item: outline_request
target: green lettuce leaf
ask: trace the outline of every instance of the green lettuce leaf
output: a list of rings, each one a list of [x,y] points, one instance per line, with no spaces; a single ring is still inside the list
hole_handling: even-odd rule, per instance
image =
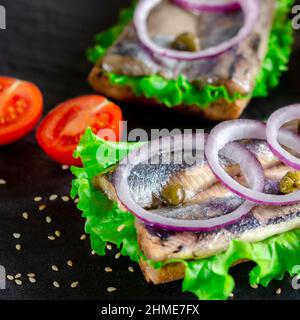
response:
[[[159,75],[155,75],[139,77],[126,76],[112,73],[106,73],[112,84],[119,85],[126,85],[132,88],[137,96],[144,96],[148,98],[154,98],[159,102],[171,107],[182,104],[191,105],[196,105],[200,108],[207,108],[210,104],[223,99],[231,103],[239,99],[249,98],[249,96],[238,93],[230,94],[225,86],[216,86],[207,84],[201,90],[195,85],[191,83],[182,75],[175,80],[168,80]],[[276,87],[279,83],[280,76],[287,68],[293,42],[292,27],[288,17],[293,0],[276,0],[276,11],[273,25],[269,39],[268,51],[260,72],[257,77],[253,97],[263,97],[267,96],[270,89]],[[88,57],[89,61],[95,64],[106,53],[108,49],[120,35],[126,25],[131,22],[136,2],[135,0],[130,8],[121,11],[119,22],[117,25],[104,32],[97,35],[95,39],[96,45],[88,50]]]
[[[141,144],[113,143],[105,141],[95,136],[89,128],[81,140],[76,152],[76,156],[82,158],[83,168],[72,167],[71,169],[75,177],[72,183],[71,198],[79,197],[78,207],[83,213],[86,220],[85,229],[90,236],[92,249],[99,255],[104,255],[106,242],[111,242],[121,249],[121,253],[136,262],[141,258],[145,258],[138,246],[136,230],[134,226],[134,217],[131,213],[121,210],[115,202],[111,201],[102,193],[94,188],[92,182],[93,177],[119,161],[129,152]],[[229,273],[230,266],[242,259],[247,259],[257,263],[250,273],[250,283],[267,286],[272,279],[281,279],[286,272],[293,276],[296,272],[293,267],[300,264],[300,230],[295,230],[255,243],[249,243],[236,240],[232,242],[227,251],[207,259],[191,261],[180,260],[168,261],[164,263],[157,263],[147,260],[154,268],[159,268],[168,263],[179,262],[184,264],[186,268],[185,277],[183,283],[183,290],[192,292],[200,299],[227,299],[234,288],[234,280]],[[117,231],[120,225],[124,225],[123,231]],[[103,150],[108,150],[106,152],[103,157]]]

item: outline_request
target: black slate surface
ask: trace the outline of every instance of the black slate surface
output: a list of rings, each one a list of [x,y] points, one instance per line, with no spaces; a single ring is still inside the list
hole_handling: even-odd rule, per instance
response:
[[[49,159],[40,149],[36,143],[33,132],[17,143],[0,148],[0,178],[5,179],[8,183],[0,188],[0,264],[6,268],[8,274],[22,273],[23,286],[19,286],[8,281],[6,290],[0,290],[0,299],[187,299],[194,298],[192,294],[181,293],[181,282],[158,286],[153,286],[145,282],[139,268],[124,257],[114,259],[115,249],[105,257],[91,256],[89,240],[80,241],[79,237],[83,233],[84,222],[74,204],[59,199],[52,202],[48,199],[51,194],[68,195],[70,188],[71,174]],[[18,77],[35,82],[43,91],[45,99],[45,114],[58,103],[72,97],[92,92],[87,83],[86,77],[90,67],[85,58],[85,49],[92,44],[93,35],[109,26],[116,21],[119,9],[129,4],[130,0],[91,0],[87,1],[61,0],[0,0],[0,4],[5,6],[7,11],[7,30],[0,32],[0,74]],[[278,107],[300,100],[299,84],[300,67],[299,60],[300,50],[296,44],[289,72],[282,79],[281,86],[266,99],[253,101],[245,113],[243,117],[263,119]],[[197,119],[193,119],[176,114],[168,110],[155,110],[123,105],[124,115],[129,122],[129,128],[193,127],[208,128],[213,124]],[[251,266],[246,264],[233,268],[232,272],[236,280],[235,299],[298,299],[300,293],[291,288],[291,280],[288,276],[283,282],[273,282],[268,289],[261,288],[254,290],[249,287],[247,275]],[[46,237],[58,229],[62,234],[61,239],[51,242]],[[36,273],[37,283],[30,285],[25,275],[29,272]],[[107,286],[115,286],[118,290],[113,293],[106,293]],[[80,281],[78,288],[72,290],[69,284],[74,281]],[[22,234],[21,240],[15,240],[12,235],[15,231]],[[47,204],[46,210],[41,213],[38,209],[39,204]],[[68,259],[74,260],[74,267],[70,268],[65,264]],[[50,225],[44,221],[47,214],[54,219]],[[24,211],[29,212],[29,218],[26,222],[21,216]],[[59,289],[52,287],[52,281],[59,281],[61,285]],[[32,200],[36,196],[42,196],[43,200],[37,204]],[[113,273],[104,273],[105,266],[113,267]],[[53,264],[58,265],[60,272],[55,272],[50,269]],[[19,253],[15,250],[16,242],[23,246]],[[130,264],[135,267],[134,274],[127,271]],[[276,296],[275,290],[282,287],[282,295]]]

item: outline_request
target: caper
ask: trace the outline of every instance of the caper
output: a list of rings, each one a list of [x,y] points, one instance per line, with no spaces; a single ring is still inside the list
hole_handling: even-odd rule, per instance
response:
[[[169,184],[163,188],[162,195],[164,201],[168,204],[172,206],[176,206],[183,203],[185,199],[185,191],[182,185],[180,184]]]
[[[300,171],[290,171],[281,179],[280,184],[280,192],[284,194],[287,194],[292,193],[300,189]]]
[[[183,33],[178,36],[177,37],[171,45],[172,48],[176,50],[183,51],[188,51],[193,52],[198,51],[200,50],[200,46],[199,39],[196,35],[191,32],[187,32]]]

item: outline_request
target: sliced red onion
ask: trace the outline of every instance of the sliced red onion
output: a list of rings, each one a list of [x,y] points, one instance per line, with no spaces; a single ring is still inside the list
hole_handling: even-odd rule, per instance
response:
[[[209,164],[212,170],[221,182],[223,184],[231,191],[244,199],[258,203],[268,205],[286,205],[299,203],[300,199],[300,191],[286,195],[273,195],[264,193],[244,186],[240,184],[226,173],[219,163],[218,158],[219,152],[230,142],[245,139],[255,139],[266,140],[266,126],[261,122],[253,120],[234,120],[222,123],[216,126],[211,132],[207,141],[205,153]],[[281,129],[279,135],[279,141],[285,144],[286,146],[291,147],[295,141],[296,135],[292,132],[286,129]],[[237,154],[237,162],[239,162],[241,166],[241,172],[247,179],[251,179],[252,172],[251,163],[248,164]],[[299,140],[297,143],[297,149],[300,145]]]
[[[160,57],[164,57],[173,59],[190,61],[211,58],[222,54],[241,42],[251,33],[256,22],[259,12],[258,0],[237,0],[244,14],[244,26],[239,30],[238,34],[229,40],[212,47],[196,52],[179,51],[162,47],[156,44],[149,36],[147,24],[149,15],[153,8],[159,4],[163,0],[141,0],[137,5],[134,16],[134,21],[138,37],[144,47],[152,53]]]
[[[279,140],[279,132],[283,125],[293,120],[300,120],[300,104],[296,104],[282,108],[272,114],[267,122],[267,127],[266,131],[267,139],[271,149],[276,156],[284,163],[289,166],[295,169],[300,170],[300,159],[294,156],[287,151],[280,145]],[[300,153],[300,148],[299,144],[300,136],[296,134],[290,136],[290,141],[280,142],[284,145],[289,147],[298,153]],[[289,145],[285,144],[289,142]]]
[[[238,1],[226,0],[173,0],[173,2],[182,8],[188,11],[197,12],[205,11],[216,12],[229,12],[234,11],[240,9],[240,4]]]
[[[115,186],[118,198],[124,206],[138,218],[149,225],[165,229],[176,231],[205,232],[220,228],[233,223],[237,221],[250,212],[255,205],[247,200],[239,207],[231,213],[219,217],[202,220],[184,220],[164,217],[146,210],[137,204],[133,199],[128,182],[129,175],[135,166],[150,159],[155,155],[161,153],[174,151],[174,152],[183,150],[182,139],[190,143],[195,139],[203,139],[202,134],[195,135],[173,136],[173,148],[170,151],[170,137],[167,137],[153,141],[132,152],[121,162],[116,171],[115,176]],[[248,181],[253,190],[262,191],[264,186],[264,178],[263,171],[258,161],[250,151],[238,144],[232,143],[227,146],[222,152],[225,156],[232,155],[236,155],[235,159],[248,159],[247,163],[251,169],[251,174]]]

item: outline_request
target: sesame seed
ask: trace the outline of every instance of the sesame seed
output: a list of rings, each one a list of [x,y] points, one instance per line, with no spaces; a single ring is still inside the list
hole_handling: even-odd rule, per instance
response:
[[[18,279],[16,279],[15,282],[17,285],[22,285],[22,281]]]
[[[80,237],[81,242],[82,241],[86,239],[87,237],[87,235],[86,234],[82,234]]]
[[[56,236],[59,237],[61,236],[61,232],[58,230],[56,230],[55,233]]]
[[[59,270],[57,266],[56,265],[52,265],[51,268],[52,270],[58,272]]]
[[[105,267],[105,272],[111,272],[114,270],[110,267]]]
[[[254,289],[257,289],[258,287],[258,285],[256,284],[254,284],[250,286]]]
[[[42,205],[40,205],[38,209],[40,210],[38,211],[44,211],[46,209],[46,205],[44,204]]]
[[[279,295],[280,295],[282,291],[281,288],[279,288],[276,290],[276,294]]]
[[[27,277],[32,278],[33,278],[37,275],[34,273],[29,273],[28,272]]]
[[[47,223],[51,223],[52,222],[52,218],[49,216],[48,215],[45,219]]]
[[[15,280],[14,279],[14,276],[10,275],[7,275],[7,279],[11,281]]]
[[[115,255],[115,259],[119,259],[121,257],[121,253],[120,252]]]
[[[21,234],[19,233],[13,233],[13,237],[16,239],[17,239],[21,238]]]
[[[57,199],[59,197],[55,194],[51,194],[53,195],[50,195],[49,199],[51,200],[49,201],[53,201]]]
[[[54,241],[56,239],[55,236],[50,236],[52,235],[48,236],[48,238],[50,241]]]
[[[73,261],[72,260],[68,260],[67,263],[68,266],[73,267]]]
[[[54,281],[53,284],[54,287],[59,288],[60,286],[60,284],[56,281]]]
[[[5,185],[7,183],[6,180],[2,179],[0,179],[0,185]]]
[[[131,266],[129,266],[128,269],[130,272],[134,272],[134,268]]]
[[[69,196],[63,196],[61,197],[62,201],[67,202],[70,200]]]
[[[61,166],[62,170],[68,170],[69,168],[69,166],[67,165],[63,165]]]
[[[121,225],[117,228],[117,231],[120,232],[125,228],[125,225],[123,224]]]
[[[29,216],[30,215],[26,212],[24,212],[23,211],[22,216],[25,220],[28,220]]]
[[[74,199],[74,203],[77,204],[79,202],[79,198],[78,197]]]
[[[234,296],[233,292],[232,294],[231,292],[229,295],[230,298],[233,298]]]
[[[20,251],[22,248],[20,244],[16,244],[15,248],[16,248],[17,251]]]
[[[110,244],[106,244],[108,245],[106,246],[108,250],[112,250],[112,246]]]
[[[36,283],[36,279],[32,277],[29,277],[29,282],[34,283]]]
[[[42,199],[43,198],[39,196],[35,196],[37,197],[34,197],[34,201],[36,202],[40,202]]]
[[[71,288],[76,288],[78,286],[79,282],[77,281],[71,283]]]
[[[117,290],[115,287],[108,287],[107,290],[109,293],[113,292]]]
[[[21,278],[22,276],[22,274],[21,273],[17,273],[14,278],[17,279]]]
[[[93,249],[91,252],[92,255],[95,255],[96,253]]]

